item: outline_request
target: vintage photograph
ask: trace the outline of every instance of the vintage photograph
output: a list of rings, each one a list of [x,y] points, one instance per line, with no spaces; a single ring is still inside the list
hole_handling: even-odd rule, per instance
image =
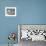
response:
[[[5,16],[16,16],[16,7],[5,7]]]

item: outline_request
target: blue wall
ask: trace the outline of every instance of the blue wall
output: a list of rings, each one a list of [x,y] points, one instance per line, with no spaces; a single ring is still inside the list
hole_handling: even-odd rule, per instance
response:
[[[5,1],[0,1],[0,43],[8,43],[8,41],[7,37],[10,31],[11,32],[16,32],[17,34],[17,24],[46,24],[46,0],[3,0]],[[17,16],[15,17],[6,17],[5,14],[5,7],[7,6],[16,7],[17,9],[17,10],[16,13],[17,11]],[[17,40],[16,41],[17,43]]]

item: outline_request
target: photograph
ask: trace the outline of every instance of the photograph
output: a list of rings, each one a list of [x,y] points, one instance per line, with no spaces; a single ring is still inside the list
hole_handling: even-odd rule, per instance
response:
[[[5,16],[16,16],[16,7],[5,7]]]

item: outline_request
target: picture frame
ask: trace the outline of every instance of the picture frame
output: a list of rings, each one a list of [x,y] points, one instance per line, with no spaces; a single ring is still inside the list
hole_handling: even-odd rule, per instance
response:
[[[16,16],[16,7],[5,7],[5,16]]]

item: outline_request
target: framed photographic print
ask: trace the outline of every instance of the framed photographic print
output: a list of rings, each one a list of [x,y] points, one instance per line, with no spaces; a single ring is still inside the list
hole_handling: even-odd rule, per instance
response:
[[[16,7],[5,7],[5,16],[16,16]]]

